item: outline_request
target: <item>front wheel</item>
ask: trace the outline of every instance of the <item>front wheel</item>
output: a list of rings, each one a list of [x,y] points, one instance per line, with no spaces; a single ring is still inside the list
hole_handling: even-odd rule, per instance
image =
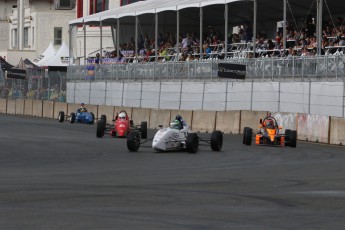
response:
[[[76,119],[76,114],[75,113],[71,113],[70,116],[70,123],[74,123]]]
[[[95,117],[94,113],[90,112],[91,118],[90,124],[94,124]]]
[[[252,139],[252,128],[247,127],[247,129],[245,129],[244,138],[245,145],[251,145]]]
[[[295,148],[296,148],[297,140],[297,131],[295,130],[291,130],[290,135],[290,147]]]
[[[59,122],[63,122],[65,117],[65,113],[62,111],[60,111],[58,116],[58,120]]]
[[[198,151],[199,143],[199,139],[196,133],[189,133],[186,140],[186,146],[187,152],[192,153],[196,153]]]
[[[220,151],[222,149],[223,139],[223,135],[221,131],[219,131],[215,130],[217,131],[213,131],[211,135],[211,149],[214,151]]]
[[[135,130],[136,131],[131,131],[128,136],[127,139],[127,147],[129,151],[134,152],[138,151],[138,150],[140,146],[141,138],[140,139],[140,134],[139,132]]]
[[[142,121],[140,126],[141,138],[146,139],[147,137],[147,121]]]
[[[99,139],[100,138],[104,136],[105,128],[105,123],[102,121],[101,121],[97,123],[97,128],[96,135]]]

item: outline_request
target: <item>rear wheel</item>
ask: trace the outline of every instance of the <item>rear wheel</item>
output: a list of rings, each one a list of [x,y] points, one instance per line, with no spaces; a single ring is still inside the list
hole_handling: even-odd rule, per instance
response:
[[[216,131],[218,130],[214,131],[213,131],[211,135],[211,149],[214,151],[220,151],[222,148],[223,140],[223,136],[221,131]]]
[[[63,122],[65,117],[65,115],[63,111],[60,111],[58,116],[58,120],[59,122]]]
[[[101,121],[97,123],[97,128],[96,135],[99,139],[100,138],[104,136],[105,128],[105,123],[102,121]]]
[[[104,122],[105,125],[107,123],[107,119],[106,115],[103,114],[103,116],[102,114],[100,120]]]
[[[186,148],[189,153],[196,153],[198,151],[199,143],[199,139],[196,133],[189,133],[186,140]]]
[[[138,150],[140,146],[141,138],[140,139],[140,134],[139,132],[135,130],[136,131],[131,131],[128,136],[127,139],[127,146],[128,150],[134,152],[138,151]]]
[[[297,131],[293,130],[291,130],[290,135],[290,147],[295,148],[297,143]]]
[[[250,127],[244,127],[243,134],[243,144],[245,144],[245,138],[246,130]]]
[[[76,117],[75,113],[71,113],[70,116],[70,123],[74,123],[76,119]]]
[[[90,116],[91,114],[91,120],[90,124],[94,124],[95,116],[91,111]]]
[[[245,129],[244,138],[245,145],[251,145],[252,139],[252,128],[247,127],[247,129]]]
[[[291,130],[290,129],[286,129],[285,132],[285,146],[290,146],[290,138]]]
[[[141,123],[140,130],[141,134],[141,138],[146,139],[147,137],[147,121],[142,121]]]

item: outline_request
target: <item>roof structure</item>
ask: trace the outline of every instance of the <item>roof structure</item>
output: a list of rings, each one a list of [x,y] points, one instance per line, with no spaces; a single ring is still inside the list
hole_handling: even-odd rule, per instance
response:
[[[45,62],[42,63],[43,66],[68,66],[69,64],[69,48],[67,44],[63,41],[61,46],[55,55],[54,55],[49,59]]]
[[[35,59],[34,59],[33,63],[38,66],[44,66],[44,62],[45,63],[56,54],[56,52],[52,43],[51,41],[49,45],[47,48],[40,56]]]

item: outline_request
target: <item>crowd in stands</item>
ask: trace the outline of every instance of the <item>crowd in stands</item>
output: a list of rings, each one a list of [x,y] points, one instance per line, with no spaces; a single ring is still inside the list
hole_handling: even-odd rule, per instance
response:
[[[109,52],[104,52],[101,59],[99,52],[95,58],[91,58],[89,63],[98,64],[106,64],[136,62],[151,62],[155,61],[162,62],[178,60],[179,61],[188,61],[213,58],[218,59],[222,59],[225,57],[236,57],[239,53],[243,57],[249,58],[253,57],[252,30],[248,25],[244,25],[239,27],[238,33],[230,33],[227,39],[228,46],[225,50],[225,42],[219,39],[224,37],[216,27],[209,26],[207,31],[202,38],[202,52],[200,56],[200,36],[194,32],[179,35],[178,40],[180,44],[179,49],[177,46],[177,40],[172,32],[166,32],[165,34],[159,33],[157,41],[158,46],[158,50],[155,50],[155,40],[149,37],[147,33],[143,34],[138,43],[138,55],[135,54],[135,41],[132,37],[129,42],[121,44],[118,57],[116,50]],[[269,38],[263,33],[257,33],[255,38],[256,50],[255,57],[294,56],[312,56],[317,54],[316,25],[311,16],[301,28],[296,28],[292,23],[288,23],[286,27],[286,50],[283,49],[283,32],[281,27],[277,32],[275,38]],[[322,42],[322,54],[334,53],[335,51],[345,52],[345,19],[338,17],[335,23],[331,20],[323,23]],[[156,53],[158,58],[156,61]]]

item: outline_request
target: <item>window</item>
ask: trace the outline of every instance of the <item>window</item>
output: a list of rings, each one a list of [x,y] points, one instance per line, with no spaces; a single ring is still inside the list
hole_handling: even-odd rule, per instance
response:
[[[12,47],[15,48],[18,46],[18,40],[17,33],[17,29],[13,29],[12,38]]]
[[[24,47],[29,47],[29,29],[30,28],[26,27],[24,29]]]
[[[83,0],[77,0],[77,18],[79,18],[83,17]]]
[[[90,2],[89,7],[90,5],[89,12],[90,15],[93,14],[104,11],[109,9],[109,0],[89,0]]]
[[[73,9],[75,6],[75,0],[55,0],[55,9]]]
[[[121,0],[121,6],[127,5],[133,3],[140,1],[142,0]]]
[[[54,45],[61,45],[62,43],[62,27],[55,27],[54,30]]]

